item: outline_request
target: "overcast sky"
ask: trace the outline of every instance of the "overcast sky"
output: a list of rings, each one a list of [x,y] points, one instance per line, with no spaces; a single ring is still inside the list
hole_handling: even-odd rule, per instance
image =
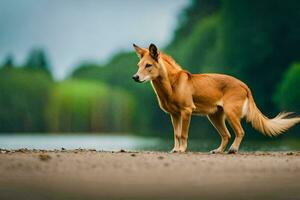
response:
[[[164,46],[169,42],[173,35],[179,13],[189,2],[189,0],[79,0],[0,0],[0,62],[3,62],[4,57],[10,53],[14,55],[17,64],[23,64],[30,49],[34,47],[41,47],[45,49],[51,62],[55,78],[61,79],[67,75],[80,61],[87,60],[91,60],[99,62],[104,62],[115,53],[122,50],[130,50],[133,42],[147,47],[151,41],[160,46]]]

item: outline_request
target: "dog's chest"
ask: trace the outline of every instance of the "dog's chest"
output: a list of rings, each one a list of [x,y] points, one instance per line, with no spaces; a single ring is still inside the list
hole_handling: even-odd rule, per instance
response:
[[[166,92],[160,88],[156,88],[152,85],[158,100],[159,105],[162,110],[168,113],[172,113],[179,112],[180,110],[180,105],[176,100],[176,98]]]
[[[157,97],[160,108],[167,113],[174,113],[179,111],[180,109],[179,110],[179,105],[175,102],[162,97],[158,95],[156,95]]]

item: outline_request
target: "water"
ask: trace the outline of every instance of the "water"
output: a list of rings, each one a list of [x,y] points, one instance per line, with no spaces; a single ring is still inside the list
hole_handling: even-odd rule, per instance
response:
[[[154,146],[158,143],[157,139],[151,138],[146,139],[140,137],[117,135],[90,135],[86,134],[76,135],[62,135],[32,134],[28,134],[24,135],[19,134],[7,135],[0,135],[0,148],[7,149],[17,149],[21,148],[36,149],[43,149],[48,150],[61,149],[62,147],[66,149],[76,149],[80,148],[87,149],[92,149],[108,151],[114,151],[122,149],[131,150],[142,150]]]
[[[165,139],[150,137],[142,137],[126,135],[100,135],[78,134],[74,135],[42,134],[0,134],[0,149],[17,149],[22,148],[51,150],[64,148],[67,149],[75,149],[79,148],[88,149],[92,149],[108,151],[117,151],[121,149],[132,151],[150,150],[151,151],[168,151],[172,149],[173,138]],[[273,139],[269,138],[263,141],[259,140],[251,140],[245,139],[241,147],[241,151],[300,151],[300,139]],[[217,140],[190,139],[189,142],[189,151],[202,151],[206,152],[217,147],[220,142]]]

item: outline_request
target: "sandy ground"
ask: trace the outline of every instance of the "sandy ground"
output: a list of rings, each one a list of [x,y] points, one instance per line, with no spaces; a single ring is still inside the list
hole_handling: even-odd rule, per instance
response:
[[[300,199],[300,152],[269,152],[243,153],[235,155],[211,155],[207,153],[192,152],[181,154],[173,154],[161,152],[100,152],[89,150],[30,151],[22,149],[15,151],[0,150],[0,199],[28,199],[32,200],[39,199],[214,199],[283,199],[287,200]]]

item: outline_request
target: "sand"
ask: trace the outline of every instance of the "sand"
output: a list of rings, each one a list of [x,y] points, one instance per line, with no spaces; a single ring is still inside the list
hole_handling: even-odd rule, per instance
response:
[[[300,152],[268,152],[242,153],[234,155],[212,155],[207,153],[191,152],[180,154],[174,154],[163,152],[100,152],[93,150],[69,150],[46,151],[22,149],[15,151],[0,150],[0,199],[28,199],[32,200],[39,199],[286,199],[300,199]]]

